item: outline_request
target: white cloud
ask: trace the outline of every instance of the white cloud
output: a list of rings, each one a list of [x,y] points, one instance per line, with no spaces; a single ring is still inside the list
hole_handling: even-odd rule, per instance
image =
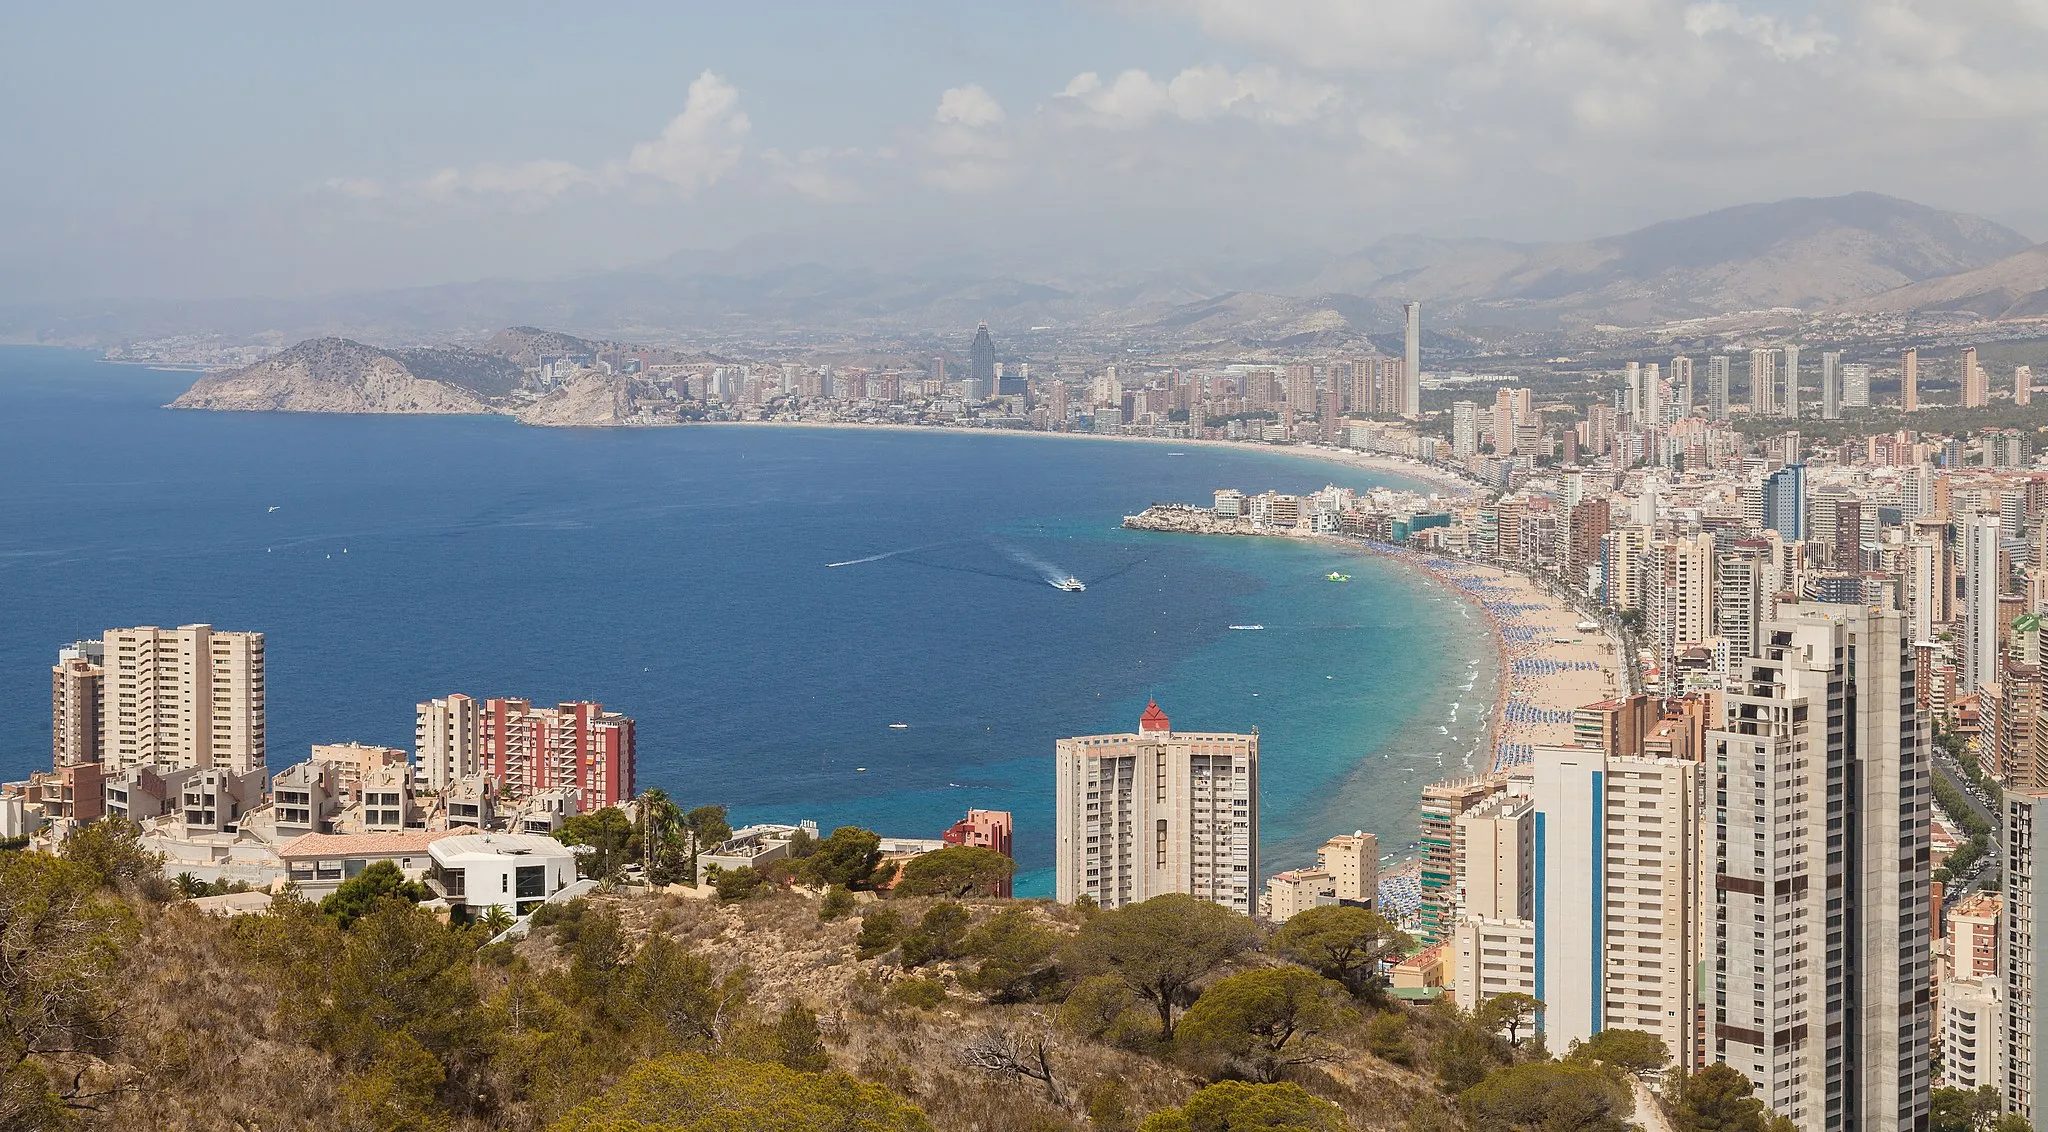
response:
[[[658,138],[635,145],[625,165],[630,172],[654,177],[691,193],[722,178],[738,163],[752,123],[738,108],[739,92],[732,85],[707,69],[690,86],[683,111],[671,119]]]
[[[958,125],[973,128],[995,125],[1003,122],[1006,116],[1004,110],[988,91],[976,84],[952,88],[943,92],[933,120],[944,125]]]
[[[740,163],[752,122],[739,108],[739,91],[721,77],[706,69],[690,84],[682,111],[670,119],[656,138],[635,144],[625,158],[591,166],[553,158],[444,167],[406,186],[411,196],[433,202],[488,199],[504,200],[517,208],[534,209],[576,193],[600,193],[657,185],[687,198],[730,175]],[[377,181],[361,178],[332,178],[323,184],[330,191],[359,200],[392,195]],[[824,183],[812,177],[808,184],[821,190]]]
[[[1732,4],[1718,1],[1710,3],[1694,4],[1684,12],[1684,25],[1688,33],[1698,37],[1725,32],[1754,41],[1768,50],[1780,61],[1800,60],[1834,48],[1837,38],[1811,23],[1801,29],[1794,29],[1788,21],[1773,16],[1745,14]]]
[[[1097,124],[1134,128],[1164,116],[1199,122],[1232,115],[1280,126],[1296,125],[1316,117],[1339,100],[1336,86],[1290,78],[1271,67],[1257,66],[1234,72],[1217,65],[1189,67],[1163,83],[1140,68],[1123,71],[1106,85],[1095,71],[1076,75],[1055,98],[1085,109]]]
[[[865,156],[859,149],[850,148],[813,147],[790,156],[775,149],[763,150],[760,156],[773,181],[807,198],[821,202],[840,203],[861,199],[865,194],[854,168]]]

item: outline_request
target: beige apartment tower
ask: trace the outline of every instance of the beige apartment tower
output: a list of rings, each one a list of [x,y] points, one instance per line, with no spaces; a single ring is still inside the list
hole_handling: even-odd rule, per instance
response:
[[[1908,347],[1901,354],[1901,397],[1902,411],[1910,413],[1918,410],[1917,377],[1917,347]]]
[[[454,782],[477,775],[485,769],[482,753],[482,705],[472,697],[460,693],[418,704],[416,708],[415,765],[427,788],[436,793],[444,791]]]
[[[104,679],[102,641],[78,641],[60,650],[52,672],[52,710],[53,770],[101,761],[102,702]]]
[[[1136,733],[1063,738],[1056,742],[1056,898],[1066,904],[1088,896],[1101,908],[1114,909],[1169,893],[1187,893],[1250,916],[1255,910],[1257,877],[1258,735],[1175,732],[1156,702],[1147,706]]]
[[[151,626],[108,630],[103,638],[101,755],[109,774],[136,769],[223,769],[238,775],[265,769],[264,637],[262,633],[218,631],[202,623],[167,630]]]

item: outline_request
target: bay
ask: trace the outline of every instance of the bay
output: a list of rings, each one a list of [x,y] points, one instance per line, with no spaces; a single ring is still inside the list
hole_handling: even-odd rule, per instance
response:
[[[726,802],[738,821],[807,819],[931,837],[972,806],[1014,812],[1022,893],[1050,892],[1053,742],[1059,736],[1131,729],[1149,697],[1182,729],[1262,732],[1262,872],[1304,864],[1327,835],[1365,828],[1392,851],[1412,842],[1419,786],[1465,770],[1495,693],[1492,642],[1464,604],[1386,560],[1280,540],[1206,539],[1122,531],[1120,517],[1157,501],[1204,501],[1216,487],[1291,491],[1392,482],[1385,476],[1253,447],[1169,446],[1062,437],[733,426],[609,431],[532,429],[503,419],[195,413],[160,409],[192,376],[108,364],[77,351],[0,348],[0,716],[0,777],[17,778],[48,765],[48,671],[58,645],[118,625],[203,623],[267,633],[270,765],[280,769],[316,743],[353,740],[411,747],[414,703],[451,692],[599,701],[637,718],[640,780],[688,803]],[[1088,583],[1080,594],[1046,584],[1068,573]]]

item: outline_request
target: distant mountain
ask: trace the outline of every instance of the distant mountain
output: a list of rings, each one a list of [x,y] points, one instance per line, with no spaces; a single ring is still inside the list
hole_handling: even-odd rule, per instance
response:
[[[1910,312],[1914,311],[1970,313],[1991,320],[2048,317],[2048,244],[2041,244],[1985,266],[1901,287],[1848,304],[1845,309],[1861,312]]]
[[[1878,294],[1904,285],[1993,263],[2031,245],[2025,236],[1981,218],[1938,210],[1873,193],[1739,206],[1581,243],[1542,245],[1487,243],[1453,251],[1412,271],[1386,276],[1361,292],[1374,299],[1414,298],[1439,306],[1436,317],[1561,324],[1602,322],[1631,325],[1770,307],[1819,308]]]
[[[195,333],[274,343],[337,335],[397,343],[467,342],[526,367],[551,354],[591,354],[602,339],[649,342],[816,342],[838,337],[924,340],[986,320],[1013,342],[1031,327],[1052,327],[1062,341],[1121,347],[1139,337],[1158,347],[1337,345],[1397,329],[1402,301],[1421,300],[1431,326],[1485,340],[1572,333],[1603,324],[1634,326],[1772,307],[1831,308],[1955,275],[1963,292],[1934,288],[1928,300],[2030,310],[2025,264],[1972,290],[1960,276],[2024,253],[2031,241],[1990,221],[1870,193],[1733,207],[1584,242],[1543,244],[1401,235],[1337,256],[1198,266],[1146,264],[1122,271],[1089,270],[1030,278],[976,272],[779,262],[753,270],[737,255],[675,255],[641,268],[545,282],[488,281],[295,301],[94,303],[52,308],[0,310],[0,339],[95,345]],[[448,382],[492,397],[494,386]]]

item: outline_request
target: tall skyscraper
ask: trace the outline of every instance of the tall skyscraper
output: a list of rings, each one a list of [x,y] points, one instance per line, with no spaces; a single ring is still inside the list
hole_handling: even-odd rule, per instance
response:
[[[1461,902],[1456,883],[1464,858],[1463,830],[1458,818],[1497,793],[1496,785],[1481,778],[1436,783],[1425,788],[1421,795],[1419,849],[1421,857],[1418,882],[1421,892],[1418,935],[1427,946],[1447,941]]]
[[[1927,1128],[1932,1017],[1928,994],[1931,947],[1927,736],[1915,705],[1914,656],[1896,611],[1798,602],[1762,626],[1759,654],[1734,674],[1725,697],[1725,725],[1708,734],[1707,836],[1711,915],[1702,914],[1710,1007],[1705,1037],[1707,1058],[1729,1064],[1758,1085],[1758,1099],[1803,1131]]]
[[[1730,417],[1731,397],[1731,368],[1729,356],[1724,355],[1712,355],[1709,360],[1708,392],[1711,418],[1718,421],[1725,421]]]
[[[1069,905],[1085,895],[1103,909],[1118,908],[1168,893],[1186,893],[1251,916],[1256,910],[1257,859],[1258,734],[1176,733],[1157,703],[1147,705],[1136,733],[1063,738],[1056,742],[1056,897]]]
[[[1662,427],[1664,420],[1664,410],[1662,382],[1658,364],[1650,363],[1643,367],[1641,425],[1645,428]]]
[[[1821,394],[1823,420],[1838,420],[1841,416],[1842,398],[1840,363],[1842,355],[1840,351],[1827,351],[1822,354]]]
[[[1989,401],[1985,374],[1978,362],[1976,347],[1972,346],[1963,348],[1960,361],[1960,377],[1962,404],[1966,409],[1982,407]]]
[[[1800,416],[1799,376],[1800,346],[1794,344],[1782,348],[1783,366],[1783,396],[1780,403],[1780,409],[1783,416],[1796,419]]]
[[[983,322],[978,325],[970,347],[970,377],[974,386],[975,395],[983,397],[995,395],[1005,391],[998,389],[995,350],[987,323]],[[1021,386],[1022,381],[1021,377],[1012,380]],[[1023,392],[1021,388],[1014,391]]]
[[[1805,539],[1805,464],[1791,463],[1764,478],[1762,490],[1763,511],[1762,525],[1765,529],[1777,531],[1787,542]]]
[[[1901,354],[1901,399],[1902,411],[1910,413],[1918,410],[1917,373],[1917,347],[1908,347]]]
[[[264,640],[262,633],[217,631],[203,623],[167,630],[151,626],[108,630],[103,638],[103,670],[101,760],[110,774],[136,769],[222,769],[237,775],[263,770],[266,762]]]
[[[2030,404],[2031,396],[2031,367],[2027,365],[2015,366],[2013,395],[2014,403],[2022,406]]]
[[[1670,380],[1673,399],[1676,403],[1675,416],[1681,418],[1692,415],[1696,396],[1694,362],[1690,357],[1681,355],[1670,359]]]
[[[2005,1073],[2001,1089],[2004,1111],[2021,1116],[2035,1132],[2048,1132],[2048,1100],[2040,1092],[2048,1083],[2048,1010],[2034,1007],[2034,993],[2042,988],[2042,948],[2048,948],[2048,832],[2048,789],[2004,790],[2003,795],[2005,865],[2004,938],[1999,957],[2004,1009]]]
[[[1405,333],[1402,415],[1410,419],[1417,419],[1420,415],[1421,381],[1420,334],[1420,302],[1404,303]]]
[[[1964,583],[1964,638],[1961,645],[1965,694],[1997,678],[1999,658],[1999,597],[2003,589],[2000,567],[2001,521],[1995,514],[1972,514],[1962,523]]]
[[[1750,354],[1750,381],[1751,415],[1755,417],[1770,415],[1777,411],[1777,369],[1779,361],[1778,351],[1769,349],[1751,349]]]
[[[1863,363],[1849,363],[1842,366],[1842,400],[1845,408],[1868,408],[1870,404],[1870,365]]]

